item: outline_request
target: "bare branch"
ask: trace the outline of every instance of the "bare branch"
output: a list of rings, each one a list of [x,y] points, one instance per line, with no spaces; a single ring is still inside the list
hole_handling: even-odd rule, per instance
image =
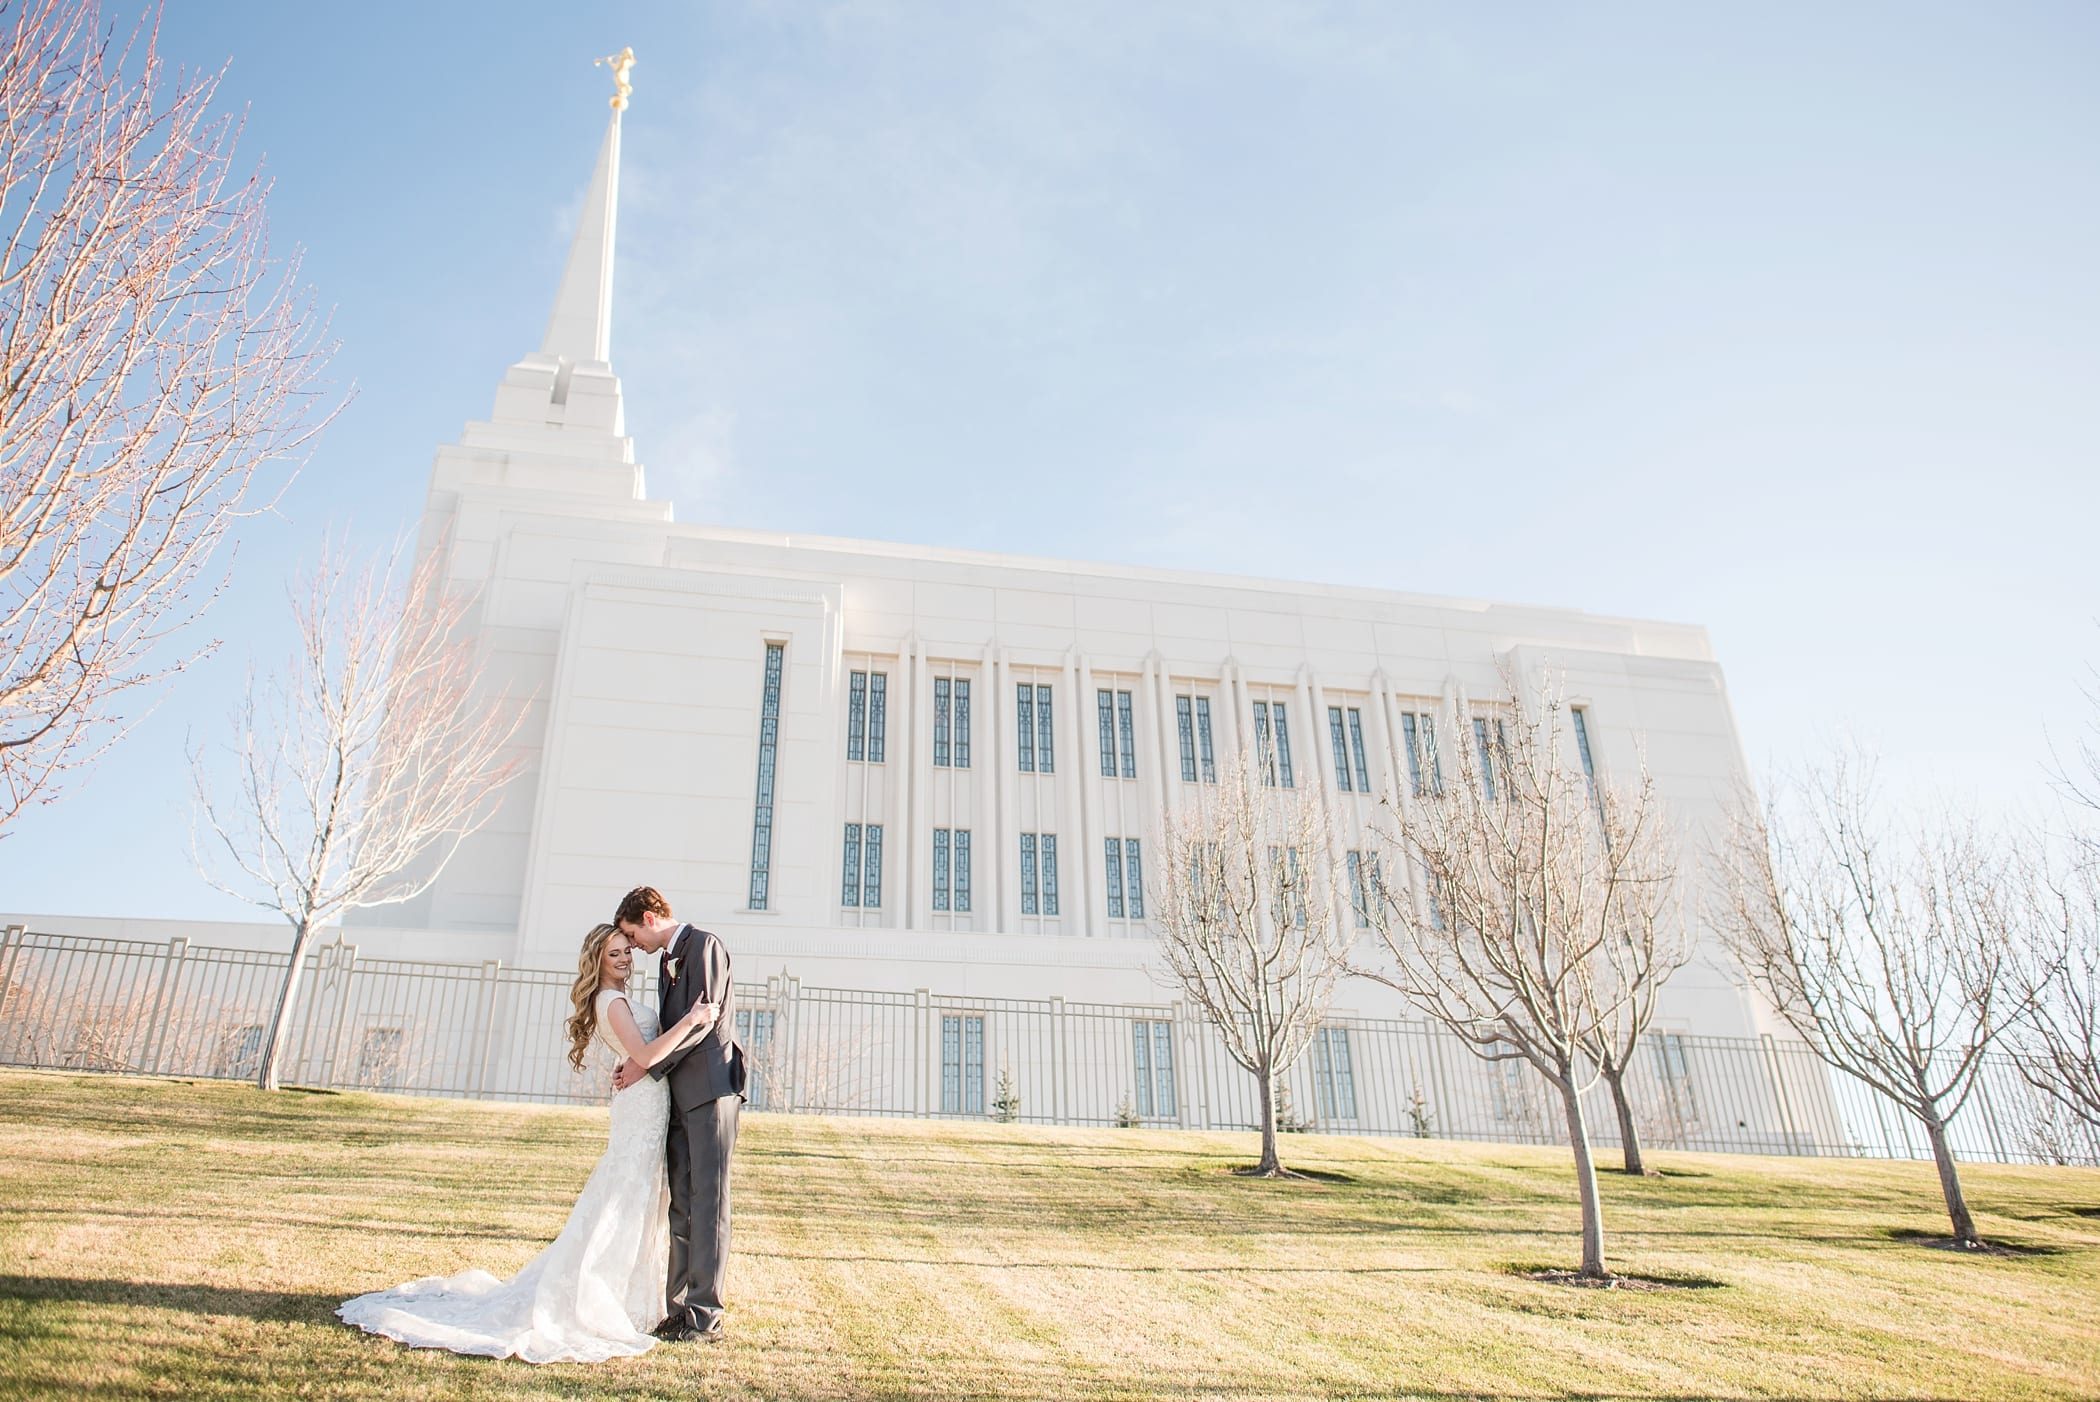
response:
[[[524,700],[494,693],[464,617],[472,600],[444,587],[442,547],[432,549],[398,585],[399,548],[351,577],[334,549],[292,592],[300,646],[285,671],[250,687],[232,718],[230,797],[216,792],[203,750],[190,756],[196,800],[193,842],[200,870],[215,886],[283,915],[296,931],[291,963],[261,1075],[267,1089],[273,1082],[303,954],[314,933],[350,911],[410,900],[433,885],[464,840],[492,818],[499,793],[522,766],[511,744],[524,715]]]
[[[1282,1076],[1308,1048],[1326,1015],[1351,943],[1334,921],[1336,883],[1325,811],[1318,790],[1276,788],[1273,766],[1265,768],[1252,754],[1228,758],[1216,785],[1196,785],[1187,805],[1163,820],[1151,883],[1162,895],[1151,907],[1162,960],[1185,994],[1216,1028],[1229,1054],[1258,1081],[1262,1138],[1261,1174],[1282,1172],[1276,1145],[1276,1093]]]
[[[337,408],[323,401],[320,378],[332,351],[308,296],[297,291],[298,258],[273,266],[268,256],[264,182],[232,170],[237,125],[211,111],[218,75],[167,75],[151,17],[113,45],[93,4],[30,0],[0,20],[0,324],[0,833],[30,805],[57,797],[66,774],[92,763],[138,719],[127,707],[214,646],[185,636],[225,583],[212,558],[231,522],[266,506],[292,469],[266,486],[262,469],[298,458]]]
[[[1378,928],[1392,963],[1358,971],[1396,989],[1424,1014],[1458,1034],[1485,1059],[1522,1058],[1561,1095],[1584,1213],[1584,1272],[1604,1274],[1602,1226],[1580,1095],[1602,1066],[1620,1065],[1653,1014],[1657,989],[1690,955],[1676,896],[1677,857],[1646,770],[1628,787],[1593,786],[1573,760],[1561,692],[1551,677],[1526,690],[1505,666],[1502,693],[1491,706],[1475,708],[1459,697],[1439,718],[1445,756],[1471,756],[1453,779],[1386,807],[1380,868],[1388,874]]]
[[[1955,1237],[1968,1246],[1978,1241],[1947,1140],[1947,1126],[1977,1085],[1986,1051],[2010,1023],[2026,1015],[2038,991],[2017,978],[2017,934],[2025,914],[2017,864],[2003,841],[1986,834],[1974,820],[1947,814],[1906,831],[1893,828],[1881,816],[1869,757],[1841,751],[1822,769],[1777,787],[1762,812],[1746,795],[1739,799],[1721,864],[1727,889],[1716,901],[1715,920],[1739,966],[1794,1031],[1830,1065],[1858,1079],[1922,1122],[1932,1144]]]

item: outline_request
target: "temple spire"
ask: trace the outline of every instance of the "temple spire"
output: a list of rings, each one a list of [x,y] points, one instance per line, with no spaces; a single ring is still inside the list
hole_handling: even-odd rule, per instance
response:
[[[632,88],[627,76],[634,62],[631,48],[598,63],[611,65],[617,90],[611,101],[612,111],[541,347],[541,353],[575,363],[608,363],[620,148],[621,120]]]

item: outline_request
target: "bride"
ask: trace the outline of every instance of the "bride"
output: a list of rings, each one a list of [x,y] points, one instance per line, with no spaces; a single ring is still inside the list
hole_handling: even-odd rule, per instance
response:
[[[646,1077],[612,1098],[608,1147],[589,1176],[560,1235],[507,1283],[478,1268],[450,1277],[429,1277],[346,1301],[336,1312],[345,1322],[409,1345],[532,1362],[596,1362],[643,1353],[657,1341],[646,1331],[664,1315],[669,1243],[665,1145],[668,1121],[667,1089],[658,1079]],[[654,1010],[635,1008],[625,993],[634,951],[614,925],[599,924],[586,935],[571,996],[575,1014],[567,1020],[570,1064],[580,1071],[594,1039],[616,1054],[651,1066],[714,1020],[718,1009],[703,1002],[659,1036]]]

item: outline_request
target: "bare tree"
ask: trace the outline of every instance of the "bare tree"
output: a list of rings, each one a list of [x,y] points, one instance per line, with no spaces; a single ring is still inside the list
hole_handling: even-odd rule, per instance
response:
[[[219,75],[167,75],[150,16],[121,45],[102,27],[94,3],[30,0],[0,9],[0,697],[0,830],[119,739],[136,717],[122,706],[215,646],[183,637],[225,582],[211,560],[232,520],[268,505],[264,465],[296,457],[335,410],[323,402],[319,380],[331,352],[309,299],[296,291],[297,260],[273,269],[267,257],[266,184],[232,170],[237,126],[211,111]]]
[[[1930,1142],[1956,1243],[1973,1248],[1981,1245],[1948,1139],[1948,1126],[1977,1085],[1989,1046],[2025,1011],[2031,996],[2019,987],[2015,939],[2022,912],[2004,854],[1972,823],[1950,817],[1903,832],[1891,828],[1878,810],[1869,762],[1841,752],[1827,767],[1770,798],[1764,811],[1741,799],[1724,859],[1729,882],[1715,917],[1739,966],[1795,1032],[1827,1063],[1864,1083],[1921,1122]]]
[[[1396,989],[1425,1015],[1455,1032],[1484,1060],[1526,1062],[1558,1093],[1575,1166],[1582,1216],[1582,1277],[1606,1278],[1603,1227],[1582,1093],[1600,1074],[1588,1058],[1593,1048],[1623,1046],[1624,1028],[1639,1019],[1657,981],[1672,969],[1675,856],[1650,779],[1644,770],[1628,791],[1592,786],[1566,753],[1565,707],[1556,683],[1545,678],[1528,698],[1507,671],[1500,714],[1470,715],[1462,702],[1443,713],[1447,734],[1463,735],[1475,718],[1484,722],[1477,766],[1390,810],[1381,838],[1388,853],[1384,871],[1420,874],[1423,890],[1396,878],[1381,892],[1386,918],[1374,923],[1393,959],[1390,967],[1357,970]]]
[[[1227,1053],[1257,1081],[1261,1150],[1254,1174],[1283,1176],[1277,1146],[1277,1113],[1282,1077],[1309,1047],[1327,1012],[1351,944],[1335,917],[1335,889],[1326,813],[1317,790],[1276,787],[1274,767],[1243,755],[1228,760],[1217,784],[1196,786],[1188,804],[1165,817],[1153,872],[1161,898],[1152,903],[1152,923],[1165,964],[1185,994],[1216,1027]]]
[[[2027,1082],[2091,1129],[2100,1129],[2100,865],[2090,859],[2052,868],[2038,841],[2029,848],[2035,854],[2022,863],[2027,910],[2023,923],[2027,939],[2018,962],[2019,997],[2027,1013],[2011,1039],[2016,1063]]]
[[[1626,1082],[1659,1006],[1661,990],[1672,975],[1690,961],[1693,950],[1689,927],[1671,891],[1663,890],[1664,900],[1648,902],[1629,914],[1618,933],[1599,950],[1599,968],[1593,985],[1594,1015],[1583,1049],[1611,1091],[1620,1133],[1624,1174],[1645,1177],[1641,1131]],[[1638,816],[1630,811],[1653,803],[1645,770],[1631,798],[1599,794],[1601,832],[1609,843]],[[1677,856],[1658,825],[1648,825],[1658,850],[1644,855],[1666,879],[1675,872]]]
[[[443,586],[443,550],[433,550],[398,584],[400,548],[349,578],[336,550],[291,589],[300,645],[286,672],[258,687],[254,676],[232,719],[232,776],[226,792],[216,795],[203,750],[192,752],[199,869],[219,888],[282,915],[294,928],[293,944],[257,1078],[263,1089],[275,1089],[305,957],[316,933],[349,911],[410,900],[430,887],[465,840],[492,817],[497,793],[521,767],[509,748],[524,714],[521,702],[489,695],[471,635],[458,636],[468,600]],[[221,880],[202,849],[209,847],[233,866],[232,880]]]

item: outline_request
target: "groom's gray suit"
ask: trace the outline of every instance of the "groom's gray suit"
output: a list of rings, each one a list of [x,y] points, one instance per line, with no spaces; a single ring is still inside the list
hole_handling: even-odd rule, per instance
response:
[[[747,1074],[743,1050],[734,1038],[735,1001],[729,956],[718,936],[685,923],[666,946],[663,967],[676,975],[659,979],[660,1026],[669,1027],[700,1001],[717,1004],[720,1015],[699,1035],[693,1037],[651,1068],[650,1074],[668,1083],[671,1105],[666,1157],[670,1191],[670,1249],[667,1294],[669,1319],[705,1333],[718,1327],[723,1311],[722,1293],[731,1228],[729,1172]]]

